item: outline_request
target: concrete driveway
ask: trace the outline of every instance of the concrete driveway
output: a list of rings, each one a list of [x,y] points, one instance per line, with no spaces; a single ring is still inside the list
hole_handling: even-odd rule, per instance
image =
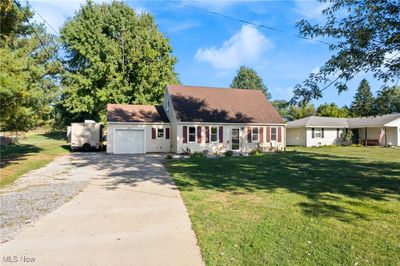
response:
[[[149,156],[107,155],[100,153],[77,153],[72,155],[71,163],[73,167],[81,167],[86,169],[83,173],[88,174],[87,167],[91,168],[89,185],[77,196],[69,202],[38,221],[33,226],[26,229],[16,236],[14,240],[1,244],[1,255],[2,265],[26,265],[28,261],[36,261],[28,264],[47,265],[204,265],[187,212],[179,193],[165,169],[160,162],[161,157],[154,155]],[[18,261],[13,263],[7,261]]]

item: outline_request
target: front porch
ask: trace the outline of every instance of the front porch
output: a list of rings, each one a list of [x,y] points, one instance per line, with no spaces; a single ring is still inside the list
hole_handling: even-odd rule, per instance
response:
[[[398,140],[397,142],[398,136],[397,127],[362,127],[358,128],[354,128],[348,129],[353,132],[352,144],[360,144],[364,146],[398,146]]]

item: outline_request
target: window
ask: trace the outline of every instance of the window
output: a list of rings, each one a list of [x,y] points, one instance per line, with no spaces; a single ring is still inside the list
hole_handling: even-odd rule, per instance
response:
[[[159,139],[164,138],[164,129],[162,128],[158,128],[157,131],[157,138]]]
[[[259,141],[259,128],[257,127],[253,127],[252,130],[252,141],[257,142]]]
[[[195,142],[196,140],[196,127],[189,127],[188,130],[188,138],[189,142]]]
[[[271,127],[271,141],[277,141],[277,128],[275,127]]]
[[[315,128],[315,138],[322,138],[322,132],[321,128]]]
[[[210,134],[210,138],[211,142],[217,142],[218,140],[218,128],[216,127],[211,127]]]

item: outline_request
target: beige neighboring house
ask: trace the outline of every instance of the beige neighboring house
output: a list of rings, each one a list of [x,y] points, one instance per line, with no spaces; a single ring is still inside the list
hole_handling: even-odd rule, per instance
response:
[[[152,152],[181,153],[188,151],[193,152],[197,151],[222,152],[229,150],[241,152],[248,152],[257,148],[265,150],[285,148],[285,123],[279,114],[261,91],[255,90],[246,90],[226,88],[215,88],[191,86],[169,85],[164,92],[163,106],[139,105],[107,104],[107,154],[140,154]]]
[[[287,123],[287,130],[286,139],[287,145],[304,146],[308,147],[317,146],[342,144],[344,135],[347,131],[351,130],[353,134],[352,143],[370,146],[400,146],[400,114],[391,114],[387,115],[356,118],[337,118],[312,116],[293,121]]]

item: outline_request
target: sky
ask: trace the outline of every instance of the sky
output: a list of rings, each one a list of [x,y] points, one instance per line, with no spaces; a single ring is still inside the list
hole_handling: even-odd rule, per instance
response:
[[[316,72],[332,54],[327,45],[315,41],[302,39],[293,35],[299,34],[295,23],[302,19],[306,19],[312,23],[323,23],[324,19],[321,12],[325,5],[313,0],[273,1],[162,1],[154,0],[150,1],[123,1],[139,13],[148,12],[154,16],[161,32],[168,38],[173,49],[173,53],[178,59],[175,69],[179,76],[181,83],[185,85],[191,85],[217,87],[229,87],[238,69],[242,65],[253,68],[260,75],[272,96],[272,100],[282,99],[291,100],[293,87],[307,78],[309,73]],[[67,1],[56,1],[37,0],[28,2],[37,13],[35,19],[40,23],[44,18],[51,27],[47,26],[49,32],[56,34],[65,21],[75,13],[85,1],[81,0]],[[316,105],[334,102],[340,106],[350,105],[358,85],[362,78],[367,78],[375,95],[381,87],[381,83],[373,78],[371,74],[361,73],[348,83],[349,90],[338,95],[337,90],[333,87],[328,88],[321,99],[312,101]],[[236,20],[213,14],[207,11],[215,12],[276,29],[279,31],[252,26]]]

